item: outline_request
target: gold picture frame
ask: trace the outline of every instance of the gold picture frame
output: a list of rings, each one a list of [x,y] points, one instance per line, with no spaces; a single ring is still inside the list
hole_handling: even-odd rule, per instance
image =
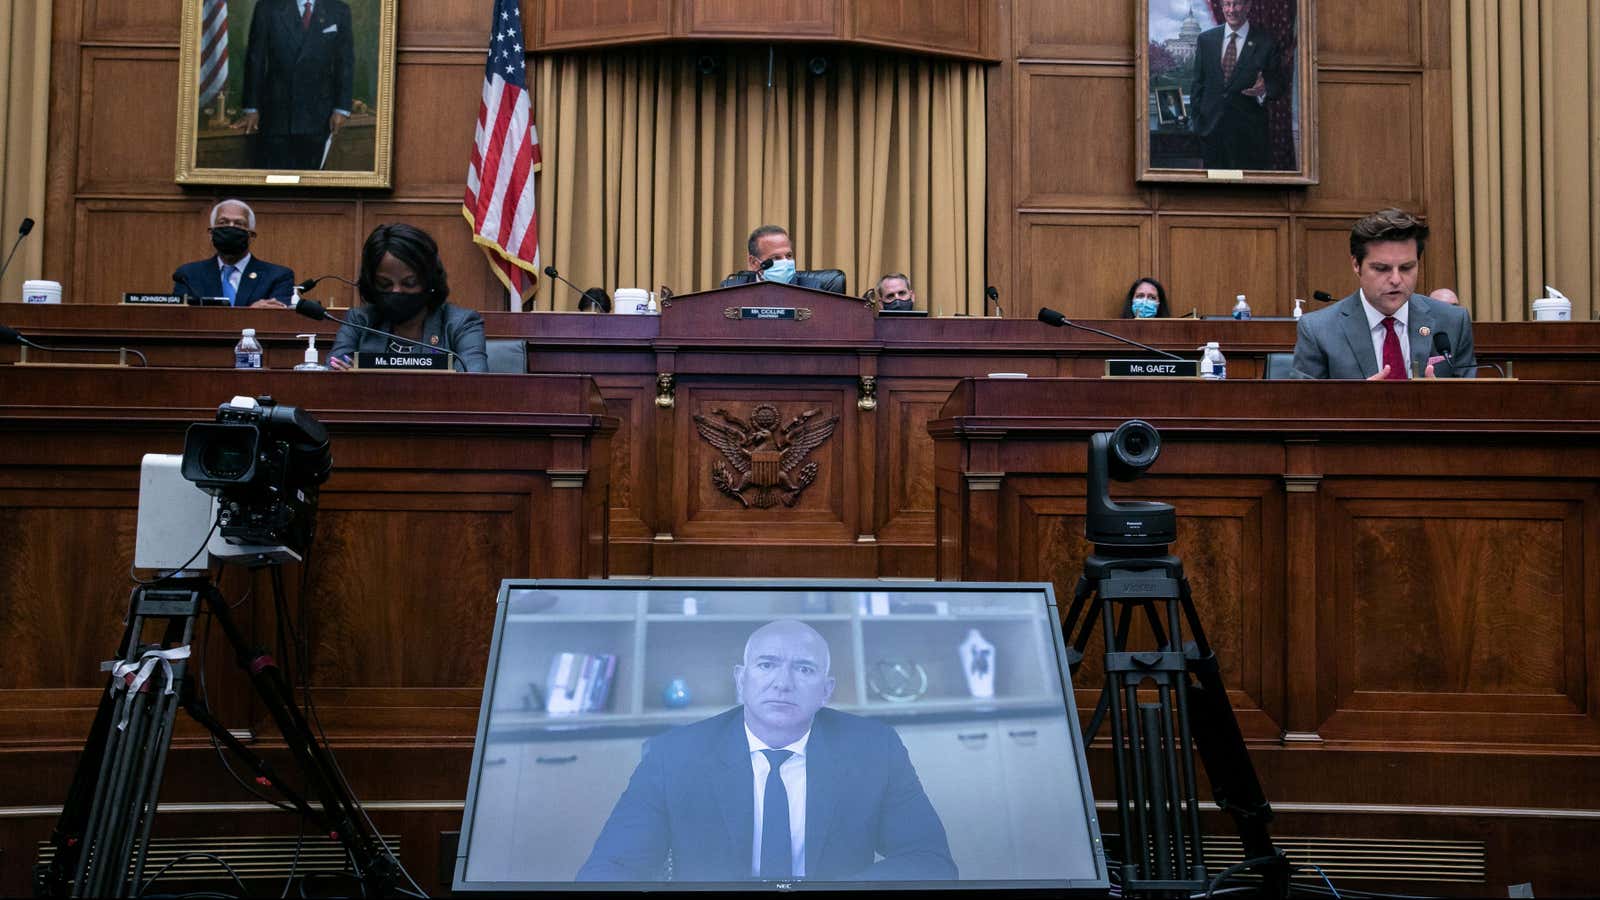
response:
[[[175,174],[178,184],[351,188],[391,188],[397,0],[315,0],[309,17],[296,10],[306,0],[183,0]],[[273,62],[291,46],[296,48],[296,66],[288,67],[298,79],[323,70],[324,81],[297,82],[295,95],[265,85],[282,84],[273,77],[286,68]],[[313,63],[305,64],[304,41],[317,41]],[[348,101],[348,110],[332,105]],[[314,109],[303,101],[309,93]]]
[[[1314,0],[1228,0],[1232,13],[1224,11],[1224,0],[1136,0],[1136,126],[1137,181],[1233,184],[1309,185],[1319,182],[1318,165],[1315,18]],[[1244,47],[1237,47],[1232,68],[1224,79],[1222,36],[1242,32]],[[1242,7],[1245,26],[1230,27],[1226,15],[1238,16]]]

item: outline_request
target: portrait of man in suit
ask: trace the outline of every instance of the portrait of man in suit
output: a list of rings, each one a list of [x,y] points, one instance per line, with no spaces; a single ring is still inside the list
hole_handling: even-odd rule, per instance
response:
[[[1271,163],[1266,102],[1282,96],[1286,85],[1277,43],[1265,28],[1252,24],[1250,16],[1254,0],[1221,0],[1222,24],[1200,33],[1194,47],[1193,78],[1190,89],[1191,127],[1200,140],[1203,163],[1206,169],[1268,169]]]
[[[295,170],[321,170],[334,138],[352,114],[355,49],[350,6],[343,0],[259,0],[251,18],[245,61],[241,101],[242,115],[233,127],[254,136],[251,156],[254,167]]]
[[[1426,378],[1475,376],[1476,366],[1471,320],[1467,309],[1415,293],[1421,258],[1429,232],[1426,224],[1408,212],[1391,208],[1366,215],[1353,226],[1350,239],[1351,262],[1359,283],[1358,290],[1337,303],[1299,319],[1291,376],[1298,378],[1327,379],[1403,380],[1419,374]]]
[[[732,668],[738,705],[716,716],[663,733],[646,743],[642,758],[575,878],[585,882],[658,882],[668,877],[679,882],[796,881],[912,881],[957,879],[944,825],[927,797],[900,738],[888,724],[827,708],[835,689],[828,643],[815,629],[794,619],[766,623],[749,636],[741,662]]]

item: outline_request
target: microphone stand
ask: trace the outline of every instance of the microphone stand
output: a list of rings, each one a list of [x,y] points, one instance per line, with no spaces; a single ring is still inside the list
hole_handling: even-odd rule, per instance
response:
[[[0,264],[0,280],[8,269],[17,250],[22,242],[31,231],[35,221],[31,218],[24,218],[18,230],[18,236],[5,260],[4,264]]]
[[[37,365],[41,363],[29,363],[27,356],[27,348],[49,352],[115,353],[119,355],[118,366],[126,367],[128,353],[138,357],[141,366],[148,367],[148,360],[141,351],[125,347],[109,348],[68,347],[42,345],[32,341],[8,326],[0,325],[0,344],[9,344],[14,343],[20,346],[18,365]]]
[[[1173,360],[1184,361],[1183,357],[1147,345],[1119,335],[1069,320],[1061,313],[1046,307],[1039,310],[1038,319],[1046,324],[1056,327],[1072,327],[1109,338]]]

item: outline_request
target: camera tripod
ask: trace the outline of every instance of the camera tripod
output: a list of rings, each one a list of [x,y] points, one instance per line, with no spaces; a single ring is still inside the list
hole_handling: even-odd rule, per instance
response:
[[[138,896],[141,891],[147,852],[177,708],[181,707],[254,770],[257,783],[274,788],[317,829],[339,841],[368,894],[393,896],[404,874],[378,834],[369,827],[326,748],[318,742],[293,698],[293,688],[271,655],[250,645],[238,628],[223,597],[207,576],[168,578],[159,585],[141,585],[133,596],[120,659],[107,664],[112,676],[110,689],[102,699],[52,839],[56,855],[34,873],[36,896]],[[268,762],[247,747],[218,721],[196,694],[188,663],[197,617],[207,610],[219,624],[255,691],[274,718],[316,806],[280,780]],[[147,642],[144,629],[166,625],[158,642]]]
[[[1125,895],[1184,895],[1209,888],[1199,818],[1194,751],[1199,750],[1217,804],[1234,817],[1247,861],[1263,873],[1262,897],[1286,897],[1291,872],[1287,857],[1274,846],[1267,828],[1273,814],[1259,782],[1221,678],[1216,656],[1206,640],[1180,560],[1163,545],[1133,547],[1096,544],[1094,553],[1087,557],[1062,626],[1070,669],[1076,674],[1098,618],[1105,648],[1105,685],[1084,735],[1087,747],[1109,718],[1123,859],[1120,881]],[[1135,651],[1126,648],[1136,610],[1144,611],[1155,649]],[[1145,682],[1154,684],[1157,703],[1140,703],[1138,691]],[[1185,624],[1193,641],[1182,642]],[[1156,605],[1164,605],[1165,625]]]

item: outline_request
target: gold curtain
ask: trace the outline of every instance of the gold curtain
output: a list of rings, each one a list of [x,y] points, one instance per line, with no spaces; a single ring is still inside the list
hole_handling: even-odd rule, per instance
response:
[[[1600,20],[1591,3],[1577,0],[1452,0],[1451,12],[1456,228],[1459,292],[1477,319],[1513,321],[1531,319],[1530,302],[1551,285],[1573,299],[1573,319],[1589,319],[1598,308],[1594,294],[1600,286],[1600,49]]]
[[[793,236],[799,268],[842,268],[851,292],[859,296],[886,272],[907,272],[920,301],[936,314],[982,313],[984,276],[985,74],[979,64],[835,52],[821,76],[809,71],[810,54],[776,50],[770,70],[766,48],[720,49],[711,57],[676,49],[640,49],[625,52],[543,56],[534,69],[535,115],[543,152],[538,201],[542,258],[583,287],[670,287],[677,293],[714,288],[727,274],[746,267],[746,238],[753,227],[769,223],[785,226]],[[537,308],[574,309],[577,294],[558,286],[552,298],[539,297]]]
[[[42,277],[44,211],[48,117],[51,9],[49,3],[13,3],[0,6],[0,74],[5,75],[0,87],[0,246],[1,262],[17,238],[14,230],[26,216],[36,220],[35,233],[22,244],[0,284],[0,301],[20,301],[23,281]]]

